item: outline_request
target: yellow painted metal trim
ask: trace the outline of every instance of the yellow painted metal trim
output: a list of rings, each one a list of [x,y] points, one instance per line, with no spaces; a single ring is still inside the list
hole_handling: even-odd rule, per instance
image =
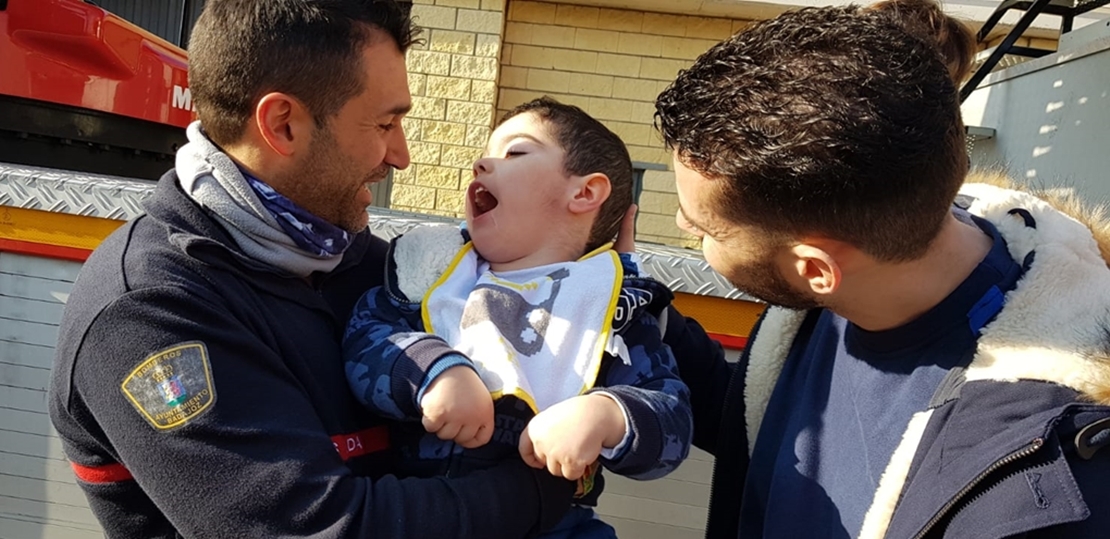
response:
[[[708,333],[739,337],[748,337],[752,328],[765,308],[764,304],[741,300],[734,300],[717,297],[684,293],[675,293],[674,306],[684,315],[696,319]]]
[[[0,208],[0,239],[6,239],[54,246],[93,250],[109,235],[124,223],[124,221],[4,206]]]

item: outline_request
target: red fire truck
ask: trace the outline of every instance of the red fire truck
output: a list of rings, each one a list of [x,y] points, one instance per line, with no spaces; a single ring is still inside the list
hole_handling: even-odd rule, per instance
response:
[[[12,0],[0,3],[0,27],[0,162],[154,179],[171,167],[173,153],[184,140],[184,128],[193,117],[185,51],[94,5],[76,0]]]

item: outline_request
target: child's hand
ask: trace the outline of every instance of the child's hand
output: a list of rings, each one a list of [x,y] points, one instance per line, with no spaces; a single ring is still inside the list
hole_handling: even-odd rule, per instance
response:
[[[520,454],[526,463],[535,468],[547,468],[552,475],[561,476],[569,480],[576,480],[582,477],[587,467],[597,460],[603,447],[611,448],[619,444],[625,435],[624,417],[620,407],[614,400],[604,395],[593,394],[575,397],[554,405],[533,417],[521,435],[519,445]]]
[[[636,253],[635,240],[635,220],[638,209],[637,204],[632,204],[627,210],[621,222],[618,234],[613,247],[618,253]]]
[[[426,390],[420,402],[423,414],[422,423],[427,432],[436,434],[441,440],[452,440],[465,448],[475,448],[487,444],[492,436],[494,428],[494,407],[491,395],[475,371],[468,366],[454,366],[441,373]]]

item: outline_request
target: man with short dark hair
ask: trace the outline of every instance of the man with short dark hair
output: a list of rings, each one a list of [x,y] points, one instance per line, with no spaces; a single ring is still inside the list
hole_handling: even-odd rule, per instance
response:
[[[348,391],[339,345],[352,305],[368,288],[382,283],[386,244],[366,230],[369,186],[410,163],[401,121],[411,107],[404,55],[415,34],[408,19],[390,0],[209,0],[191,39],[190,78],[199,120],[188,128],[189,141],[145,205],[147,212],[112,235],[89,258],[68,301],[61,328],[50,393],[50,413],[79,482],[110,538],[236,537],[525,537],[556,523],[568,509],[575,484],[515,461],[462,478],[402,479],[393,476],[388,434],[380,420],[362,411]]]
[[[705,339],[673,317],[667,334],[692,395],[696,444],[716,454],[707,538],[760,538],[1103,537],[1110,521],[1110,449],[1110,371],[1107,316],[1110,311],[1110,240],[1098,218],[1083,224],[1028,193],[991,185],[963,184],[968,168],[958,97],[952,77],[966,61],[941,53],[970,54],[970,36],[930,0],[889,0],[881,8],[839,7],[804,9],[759,22],[706,52],[657,98],[657,124],[674,155],[680,226],[701,238],[706,261],[738,287],[770,303],[738,365],[686,352]]]

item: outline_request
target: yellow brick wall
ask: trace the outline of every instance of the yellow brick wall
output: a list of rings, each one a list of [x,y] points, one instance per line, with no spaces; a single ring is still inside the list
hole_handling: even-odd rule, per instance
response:
[[[1054,39],[1039,38],[1033,37],[1019,37],[1014,44],[1015,46],[1028,47],[1052,51],[1058,50],[1058,40]],[[1006,36],[1004,33],[987,41],[987,43],[980,45],[979,50],[985,50],[1000,45]]]
[[[699,54],[744,26],[749,21],[653,13],[521,0],[509,0],[503,42],[497,111],[498,115],[518,104],[543,95],[549,95],[563,102],[579,106],[603,122],[624,140],[634,161],[670,165],[670,157],[652,126],[655,98],[675,77],[679,70],[689,66]],[[641,212],[637,224],[637,240],[696,247],[692,237],[679,232],[673,223],[678,204],[673,185],[673,174],[665,171],[648,171],[641,199]]]
[[[394,172],[390,204],[391,208],[460,217],[463,211],[463,194],[472,174],[472,165],[484,148],[493,120],[501,45],[504,23],[505,0],[414,0],[412,10],[413,21],[424,29],[423,44],[412,47],[407,56],[410,89],[413,96],[413,109],[404,122],[413,163],[408,169]]]

